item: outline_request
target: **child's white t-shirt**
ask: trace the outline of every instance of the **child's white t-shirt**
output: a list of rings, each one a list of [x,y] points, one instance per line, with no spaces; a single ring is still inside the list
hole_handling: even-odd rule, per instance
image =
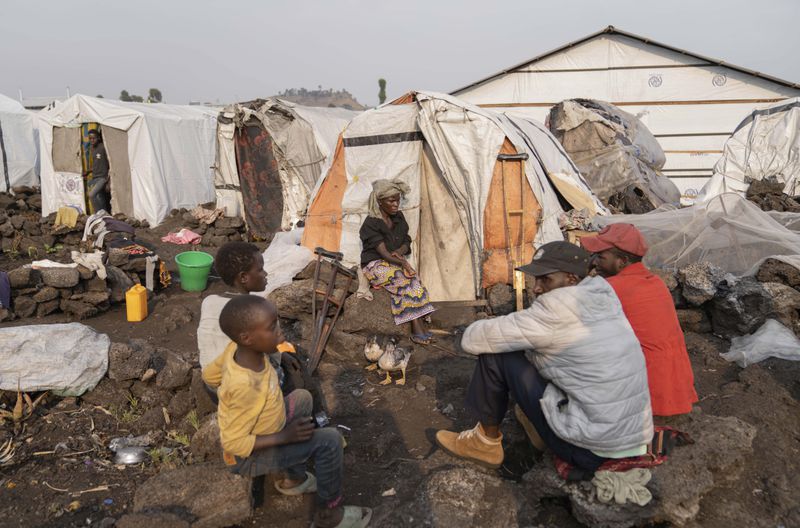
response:
[[[231,341],[222,331],[219,324],[219,318],[224,306],[237,294],[227,294],[225,295],[210,295],[204,299],[201,305],[200,319],[197,331],[197,338],[200,366],[204,368],[220,355],[225,349]]]

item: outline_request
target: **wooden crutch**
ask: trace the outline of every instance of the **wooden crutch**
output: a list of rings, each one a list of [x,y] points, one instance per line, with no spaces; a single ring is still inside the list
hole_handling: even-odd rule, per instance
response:
[[[312,313],[314,324],[314,331],[308,368],[309,374],[313,373],[317,367],[334,326],[341,312],[346,298],[353,280],[357,278],[356,272],[342,266],[340,262],[343,257],[341,253],[328,251],[318,246],[314,251],[317,255],[317,263],[315,268],[312,298]],[[323,262],[327,262],[331,268],[331,273],[329,277],[327,287],[323,289],[319,287],[320,269]],[[338,296],[334,296],[337,277],[340,273],[346,277],[345,286]],[[321,309],[317,311],[317,295],[323,295]],[[335,308],[330,321],[328,320],[331,304]]]
[[[528,154],[523,152],[516,154],[501,154],[497,156],[501,164],[501,182],[502,186],[506,242],[508,254],[509,274],[513,279],[516,301],[516,311],[523,310],[523,299],[525,287],[525,273],[515,270],[524,264],[525,210],[525,184],[527,183],[525,178],[524,163],[528,158]],[[520,164],[520,208],[512,210],[509,205],[505,182],[505,167],[507,162],[515,162]],[[519,245],[512,246],[510,226],[511,215],[519,215],[520,221],[520,228]]]

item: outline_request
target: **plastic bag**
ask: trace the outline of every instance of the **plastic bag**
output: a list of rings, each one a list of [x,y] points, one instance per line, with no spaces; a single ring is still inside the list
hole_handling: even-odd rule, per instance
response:
[[[264,269],[267,273],[268,284],[265,290],[258,295],[266,296],[274,290],[284,285],[291,283],[295,275],[304,269],[314,257],[313,252],[304,246],[300,245],[304,228],[300,228],[285,232],[277,232],[270,245],[263,254],[264,262]]]
[[[78,396],[94,388],[107,371],[110,339],[106,334],[97,333],[88,326],[78,323],[65,324],[33,325],[0,329],[0,390],[30,392],[48,390],[62,396]]]
[[[736,363],[743,368],[761,361],[769,357],[795,361],[800,360],[800,339],[788,328],[776,320],[770,318],[755,333],[746,336],[736,337],[731,340],[731,346],[728,352],[720,354],[725,360]]]

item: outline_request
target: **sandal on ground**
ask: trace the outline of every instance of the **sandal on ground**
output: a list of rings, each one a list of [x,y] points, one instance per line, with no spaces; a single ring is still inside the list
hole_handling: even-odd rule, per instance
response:
[[[371,520],[372,514],[372,508],[353,506],[344,506],[344,514],[342,519],[339,524],[337,524],[335,528],[366,528]],[[311,523],[311,528],[315,528],[316,527],[315,523]]]
[[[432,344],[434,341],[433,334],[427,333],[421,334],[414,334],[409,338],[413,343],[425,346]]]
[[[675,447],[693,444],[694,440],[686,433],[668,426],[656,426],[654,436],[647,453],[657,456],[665,456],[670,455],[672,451]]]
[[[307,479],[297,486],[290,488],[284,488],[280,486],[280,481],[275,480],[274,485],[275,489],[281,494],[289,496],[295,496],[310,493],[315,493],[317,490],[317,482],[315,476],[307,471],[306,473]]]

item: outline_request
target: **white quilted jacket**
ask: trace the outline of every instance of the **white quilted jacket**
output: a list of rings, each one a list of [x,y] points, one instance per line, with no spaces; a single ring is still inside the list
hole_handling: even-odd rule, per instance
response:
[[[595,451],[613,452],[636,448],[651,442],[653,434],[652,414],[644,355],[614,291],[604,278],[588,277],[576,286],[558,288],[540,296],[528,309],[505,316],[475,322],[466,329],[461,344],[463,349],[471,354],[500,353],[523,350],[542,376],[550,381],[541,400],[542,409],[549,425],[558,436],[569,443]]]

